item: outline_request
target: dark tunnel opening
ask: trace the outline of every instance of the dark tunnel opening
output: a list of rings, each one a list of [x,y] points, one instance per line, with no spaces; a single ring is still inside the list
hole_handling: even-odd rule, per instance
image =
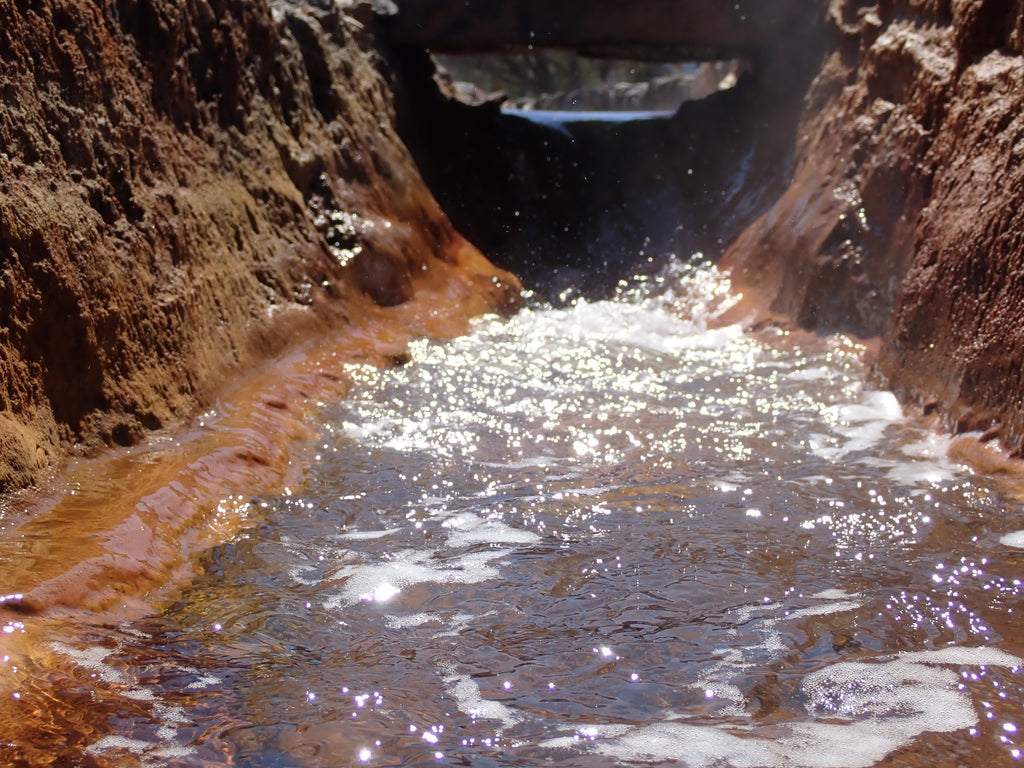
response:
[[[791,177],[797,126],[812,77],[820,68],[824,42],[806,26],[783,45],[715,58],[713,50],[700,51],[701,61],[659,61],[660,48],[630,47],[628,59],[581,57],[576,50],[501,49],[456,56],[419,45],[395,45],[388,55],[396,67],[397,127],[431,190],[455,227],[498,265],[516,273],[538,297],[558,304],[576,296],[605,297],[634,275],[654,271],[669,259],[714,258],[780,194]]]

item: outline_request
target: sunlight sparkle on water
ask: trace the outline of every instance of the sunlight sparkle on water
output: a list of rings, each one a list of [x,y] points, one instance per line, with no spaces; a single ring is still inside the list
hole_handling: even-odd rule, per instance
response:
[[[1022,590],[1015,507],[947,457],[945,439],[906,415],[892,396],[867,387],[861,346],[844,337],[817,339],[770,327],[755,333],[708,323],[730,301],[724,276],[707,267],[680,269],[625,285],[615,301],[577,301],[568,308],[532,307],[510,319],[480,319],[473,334],[452,341],[414,341],[411,364],[384,370],[355,365],[350,398],[319,413],[311,472],[276,498],[228,497],[254,525],[204,556],[193,588],[163,614],[121,627],[89,626],[83,642],[45,645],[71,690],[87,693],[96,715],[39,678],[2,692],[12,712],[48,714],[47,724],[83,721],[91,756],[160,765],[162,750],[196,749],[195,761],[217,765],[227,744],[238,763],[406,764],[587,765],[674,763],[693,765],[867,767],[906,746],[976,768],[1018,759],[1024,687],[1017,650]],[[11,618],[0,636],[15,647],[26,632]],[[192,712],[216,739],[196,741]],[[101,736],[114,720],[126,731],[112,739]]]

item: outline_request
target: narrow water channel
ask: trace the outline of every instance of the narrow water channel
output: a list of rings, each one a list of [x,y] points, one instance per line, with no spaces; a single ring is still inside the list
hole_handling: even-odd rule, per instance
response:
[[[529,309],[508,320],[486,319],[468,338],[415,344],[409,363],[391,370],[353,369],[357,384],[349,399],[321,410],[305,481],[280,497],[250,500],[251,526],[202,558],[203,574],[161,615],[119,626],[83,625],[78,632],[44,641],[64,663],[27,676],[16,694],[27,707],[50,708],[52,731],[35,737],[64,738],[62,758],[82,765],[463,766],[990,766],[1016,763],[1024,738],[1022,560],[1013,533],[1024,525],[1018,506],[947,457],[948,440],[903,415],[892,395],[868,387],[861,348],[849,338],[802,339],[773,328],[747,335],[737,327],[710,328],[708,321],[730,301],[724,280],[713,268],[679,267],[622,289],[615,300]],[[29,765],[30,745],[6,741],[3,748]]]

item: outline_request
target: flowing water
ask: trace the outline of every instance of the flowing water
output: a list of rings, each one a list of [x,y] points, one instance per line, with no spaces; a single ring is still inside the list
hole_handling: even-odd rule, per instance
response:
[[[1021,519],[1018,506],[947,457],[948,440],[903,415],[893,396],[866,386],[861,347],[846,338],[810,339],[771,329],[755,334],[707,324],[729,301],[724,280],[712,268],[679,268],[622,289],[616,300],[529,309],[509,320],[485,319],[471,336],[445,343],[417,342],[409,364],[387,371],[353,367],[357,387],[345,401],[322,409],[305,482],[279,497],[248,499],[249,527],[202,557],[202,573],[163,614],[119,625],[84,624],[71,634],[41,639],[57,662],[22,674],[15,698],[27,713],[52,712],[43,725],[0,746],[9,763],[41,763],[48,749],[58,765],[465,766],[737,766],[1002,765],[1016,763],[1024,734],[1021,620]]]

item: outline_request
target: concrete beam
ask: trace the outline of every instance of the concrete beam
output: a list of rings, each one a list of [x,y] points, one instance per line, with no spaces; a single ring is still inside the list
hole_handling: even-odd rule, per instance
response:
[[[823,13],[824,3],[802,0],[398,0],[399,13],[388,21],[388,36],[392,43],[418,45],[438,52],[459,53],[499,52],[539,47],[572,49],[603,55],[614,55],[618,52],[660,52],[655,58],[727,58],[785,45]]]

